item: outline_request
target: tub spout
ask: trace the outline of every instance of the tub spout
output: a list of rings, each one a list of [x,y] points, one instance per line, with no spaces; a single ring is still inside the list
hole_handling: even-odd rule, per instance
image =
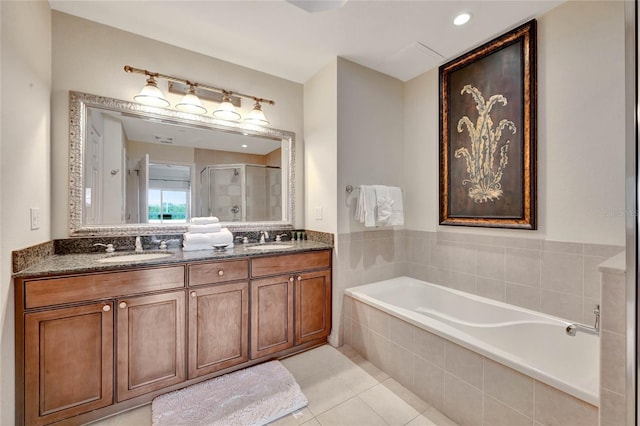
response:
[[[589,334],[595,335],[599,335],[599,331],[597,328],[588,326],[581,324],[575,323],[571,323],[573,324],[569,324],[566,328],[566,334],[570,336],[576,336],[577,331],[580,331]]]

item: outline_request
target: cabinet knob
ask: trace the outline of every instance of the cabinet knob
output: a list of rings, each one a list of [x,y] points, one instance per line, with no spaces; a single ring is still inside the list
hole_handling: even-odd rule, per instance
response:
[[[123,301],[119,303],[119,308],[123,309],[127,307],[127,303]]]
[[[224,274],[224,270],[220,269],[219,271],[218,269],[218,274],[219,276],[223,276]]]
[[[190,295],[192,298],[196,298],[197,296],[197,295],[196,291],[192,291],[191,293],[190,291]]]
[[[111,310],[111,306],[109,305],[104,305],[102,309],[103,311],[107,312]]]
[[[297,276],[297,280],[300,281],[302,281],[302,277],[301,276]]]
[[[294,277],[290,277],[289,281],[292,282],[294,281]]]

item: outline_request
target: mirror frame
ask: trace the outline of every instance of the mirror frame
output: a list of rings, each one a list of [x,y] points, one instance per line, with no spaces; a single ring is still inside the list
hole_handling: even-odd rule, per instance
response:
[[[69,152],[69,236],[75,237],[90,236],[125,236],[163,234],[179,234],[187,231],[188,224],[181,225],[169,224],[136,224],[90,225],[83,224],[84,192],[84,150],[86,139],[87,107],[93,107],[133,115],[144,118],[226,132],[240,133],[282,141],[287,145],[289,161],[287,165],[287,194],[285,198],[287,218],[281,221],[247,222],[222,222],[221,224],[232,231],[254,231],[259,230],[294,229],[295,219],[295,133],[288,131],[242,123],[231,122],[168,109],[143,105],[138,103],[73,91],[69,91],[69,111],[70,115],[69,130],[70,139]]]

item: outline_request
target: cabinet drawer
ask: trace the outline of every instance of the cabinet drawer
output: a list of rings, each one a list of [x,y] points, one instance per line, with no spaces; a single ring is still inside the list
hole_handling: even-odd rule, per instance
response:
[[[204,263],[189,265],[188,268],[189,271],[188,278],[189,285],[192,286],[215,283],[235,280],[248,279],[248,260],[239,260],[237,261],[231,261]]]
[[[157,268],[122,272],[98,273],[90,275],[74,276],[29,281],[25,282],[25,305],[26,309],[91,300],[96,300],[134,294],[175,288],[184,287],[184,266],[172,266],[174,267]]]
[[[292,273],[300,271],[327,268],[330,266],[331,258],[331,251],[328,250],[310,252],[287,255],[281,255],[252,259],[251,264],[252,277],[257,277]]]

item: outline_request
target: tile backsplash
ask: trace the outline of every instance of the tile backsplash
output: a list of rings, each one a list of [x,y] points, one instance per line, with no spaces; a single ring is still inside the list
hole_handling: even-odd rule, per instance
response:
[[[337,288],[342,289],[404,275],[533,310],[592,325],[595,318],[593,311],[595,305],[600,304],[600,275],[597,265],[625,249],[619,246],[551,241],[527,238],[488,236],[471,233],[379,230],[338,235],[336,256]]]

